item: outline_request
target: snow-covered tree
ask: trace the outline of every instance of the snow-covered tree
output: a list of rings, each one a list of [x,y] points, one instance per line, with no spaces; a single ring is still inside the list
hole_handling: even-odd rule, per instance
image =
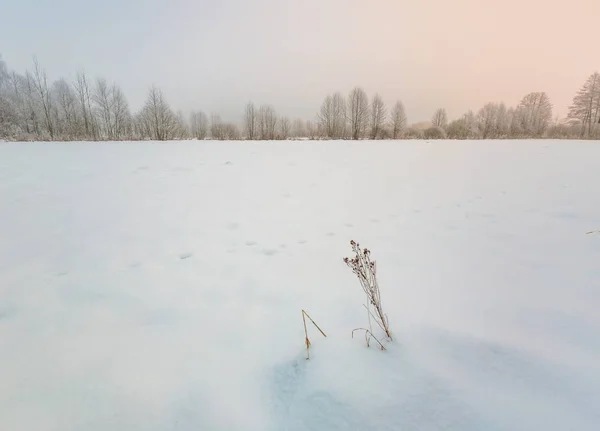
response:
[[[78,100],[78,107],[83,124],[83,134],[88,139],[98,139],[97,123],[92,106],[92,92],[85,72],[79,71],[77,74],[76,79],[73,86]]]
[[[375,94],[372,100],[371,105],[370,114],[371,112],[371,120],[370,124],[371,128],[371,132],[370,135],[371,139],[376,139],[380,137],[386,120],[387,115],[387,111],[383,100],[379,94]]]
[[[65,79],[61,78],[53,83],[51,90],[53,101],[54,121],[56,125],[58,135],[63,139],[76,139],[78,136],[79,126],[77,104],[77,99],[75,93],[69,84]]]
[[[201,140],[205,139],[208,133],[208,117],[205,113],[201,111],[192,112],[190,116],[190,131],[191,135],[197,139]]]
[[[447,137],[453,139],[476,139],[480,137],[479,124],[477,116],[471,111],[469,111],[460,118],[451,122],[447,127]]]
[[[397,101],[392,110],[390,114],[390,127],[391,135],[392,139],[398,139],[406,128],[407,120],[404,107],[401,101]]]
[[[4,61],[0,58],[0,138],[11,138],[14,134],[18,133],[18,113],[15,99],[10,80],[10,75]]]
[[[483,139],[494,138],[499,138],[506,137],[509,132],[510,124],[508,121],[508,112],[506,106],[502,103],[489,103],[480,109],[477,116],[478,126],[480,134]]]
[[[443,108],[441,108],[436,110],[432,118],[431,122],[433,126],[438,127],[443,129],[447,126],[447,122],[448,123],[446,110]]]
[[[337,139],[344,138],[346,133],[346,103],[342,95],[338,92],[333,95],[334,96],[329,95],[325,98],[318,116],[319,128],[324,136],[331,139]]]
[[[258,114],[255,106],[253,102],[249,102],[246,106],[244,116],[244,130],[246,137],[246,139],[253,140],[257,138],[257,134]]]
[[[582,87],[575,96],[569,110],[567,118],[582,125],[581,132],[583,137],[591,137],[595,136],[597,130],[600,130],[600,73],[595,72],[588,78]]]
[[[34,71],[33,76],[29,78],[33,82],[33,86],[36,92],[42,107],[46,128],[49,134],[50,139],[54,139],[55,128],[52,119],[52,99],[48,85],[46,71],[42,69],[36,57],[34,57]],[[28,71],[27,75],[29,75]]]
[[[350,93],[348,97],[348,109],[350,132],[351,138],[354,140],[360,139],[365,133],[369,120],[369,104],[367,95],[363,89],[359,87],[355,87]]]
[[[149,137],[156,140],[168,140],[174,138],[177,131],[177,120],[175,115],[166,101],[161,90],[154,86],[152,86],[149,91],[147,100],[138,117],[138,128],[144,137]]]
[[[292,128],[292,132],[291,132],[293,137],[307,137],[307,127],[305,121],[299,118],[297,118],[294,122]]]
[[[279,124],[278,128],[279,130],[278,134],[278,138],[284,140],[288,139],[290,137],[292,128],[292,124],[289,118],[287,117],[281,117],[279,120]]]
[[[521,133],[528,137],[542,137],[547,129],[550,125],[552,120],[552,105],[549,98],[545,92],[532,92],[523,97],[517,108],[516,118]]]

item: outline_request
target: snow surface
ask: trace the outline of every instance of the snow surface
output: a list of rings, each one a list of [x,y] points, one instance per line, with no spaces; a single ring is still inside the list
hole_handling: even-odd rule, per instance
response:
[[[556,141],[398,142],[335,142],[26,143],[0,145],[0,431],[141,430],[600,430],[600,236],[585,233],[600,228],[600,143]],[[384,353],[349,335],[353,328],[367,325],[361,286],[341,260],[350,254],[350,238],[370,248],[378,264],[383,301],[395,338]],[[303,307],[328,334],[325,339],[311,326],[311,361],[304,360]]]

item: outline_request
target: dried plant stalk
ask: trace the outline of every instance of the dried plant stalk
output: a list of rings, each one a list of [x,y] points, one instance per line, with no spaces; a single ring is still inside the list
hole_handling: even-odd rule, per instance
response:
[[[365,331],[365,337],[368,348],[370,345],[370,339],[371,337],[376,340],[379,345],[381,350],[386,350],[382,343],[375,337],[371,331],[365,328],[357,328],[352,331],[352,339],[355,331],[361,330]]]
[[[320,328],[308,314],[305,310],[302,310],[302,315],[305,334],[305,342],[307,354],[306,360],[310,359],[310,348],[311,344],[309,339],[308,336],[306,322],[306,316],[320,332],[324,337],[327,337],[323,330]]]
[[[367,305],[364,307],[367,308],[370,331],[372,335],[371,318],[379,325],[389,339],[392,340],[392,338],[387,316],[383,311],[381,300],[380,291],[376,276],[376,262],[370,259],[371,252],[365,247],[362,251],[359,244],[352,240],[350,243],[355,254],[354,258],[344,258],[344,262],[349,266],[357,277],[367,297]],[[374,313],[370,310],[372,306]]]

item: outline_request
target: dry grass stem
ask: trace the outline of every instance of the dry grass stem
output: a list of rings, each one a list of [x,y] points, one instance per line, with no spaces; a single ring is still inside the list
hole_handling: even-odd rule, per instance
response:
[[[353,258],[344,258],[344,262],[349,266],[357,277],[367,297],[367,304],[365,307],[368,313],[369,327],[372,335],[371,318],[375,321],[385,333],[386,337],[392,340],[391,333],[387,316],[383,311],[381,300],[380,291],[376,276],[377,267],[375,261],[370,260],[371,251],[365,248],[362,251],[359,244],[354,241],[349,242],[355,255]],[[374,312],[370,311],[372,307]]]
[[[307,354],[306,360],[310,359],[310,349],[311,343],[308,337],[307,327],[306,322],[306,318],[308,318],[324,337],[327,337],[323,330],[320,328],[308,314],[305,310],[302,310],[302,315],[305,334],[305,342]]]
[[[381,350],[386,350],[382,343],[377,339],[369,329],[363,328],[357,328],[352,331],[352,339],[355,331],[361,330],[365,331],[365,338],[367,346],[368,347],[370,347],[370,339],[371,337],[376,340],[379,345]]]

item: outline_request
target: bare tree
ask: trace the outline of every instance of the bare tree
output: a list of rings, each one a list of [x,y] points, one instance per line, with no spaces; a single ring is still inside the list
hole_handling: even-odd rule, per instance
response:
[[[57,81],[55,81],[52,87],[52,94],[54,101],[53,106],[57,107],[56,117],[55,122],[56,126],[65,139],[74,139],[78,134],[78,127],[77,102],[75,94],[67,81],[61,78]]]
[[[275,139],[276,135],[278,119],[275,111],[273,107],[269,105],[262,105],[259,110],[258,115],[257,123],[258,127],[258,135],[261,140],[271,140]]]
[[[235,124],[231,123],[227,123],[222,125],[222,128],[221,139],[226,140],[239,140],[241,135],[239,129]]]
[[[177,123],[176,132],[176,136],[180,139],[189,139],[190,135],[190,128],[184,116],[183,112],[180,109],[177,113],[176,118]]]
[[[426,139],[445,139],[447,138],[447,134],[445,130],[440,127],[436,126],[431,126],[423,131],[424,137]]]
[[[350,128],[351,136],[353,140],[357,140],[363,137],[369,121],[369,104],[367,95],[363,89],[356,86],[350,93],[348,97],[348,105]]]
[[[200,110],[196,112],[192,112],[190,116],[190,131],[191,135],[199,140],[204,140],[208,133],[208,118],[206,114]]]
[[[37,58],[35,56],[33,60],[34,64],[34,77],[33,82],[43,109],[45,119],[46,127],[49,133],[51,139],[54,139],[54,127],[51,115],[51,101],[50,92],[48,88],[46,72],[39,65]]]
[[[278,120],[275,110],[272,106],[266,106],[262,112],[266,129],[266,139],[270,140],[274,140],[276,137],[276,131]]]
[[[148,98],[141,112],[141,117],[138,121],[144,134],[156,140],[165,140],[172,139],[177,127],[177,123],[175,115],[166,101],[161,90],[154,86],[152,86],[149,91]]]
[[[258,117],[257,113],[256,108],[253,102],[249,102],[246,106],[244,118],[244,123],[246,138],[250,140],[253,140],[257,138],[257,131]]]
[[[318,116],[319,127],[322,131],[324,135],[330,138],[333,137],[334,122],[333,115],[332,103],[333,98],[329,95],[327,95],[321,106]]]
[[[102,78],[97,78],[96,85],[92,98],[98,114],[100,129],[100,134],[103,139],[114,139],[113,134],[111,116],[111,109],[112,111],[110,96],[110,91],[106,80]]]
[[[318,137],[319,135],[319,126],[313,122],[311,121],[307,121],[305,125],[306,135],[309,139],[314,139]]]
[[[482,107],[479,111],[477,116],[479,127],[480,132],[483,139],[495,137],[497,127],[496,123],[497,111],[499,106],[494,103],[489,103]]]
[[[96,139],[97,137],[94,116],[93,118],[91,103],[91,93],[87,78],[84,72],[80,70],[77,74],[74,86],[77,96],[81,113],[86,138],[91,138]]]
[[[507,109],[505,103],[500,103],[497,108],[496,113],[495,126],[496,124],[495,138],[507,138],[510,133],[510,123],[512,114],[509,109]]]
[[[331,139],[337,139],[345,137],[346,127],[346,104],[343,96],[339,93],[335,93],[333,96],[329,95],[325,98],[318,116],[319,127],[324,135],[325,136]]]
[[[344,98],[341,93],[337,92],[333,95],[332,105],[334,122],[333,125],[333,137],[338,139],[346,137],[347,127],[347,111],[346,102]]]
[[[292,125],[290,119],[286,117],[281,117],[279,121],[279,138],[283,140],[285,140],[289,138],[291,133]]]
[[[0,138],[10,138],[17,132],[18,126],[18,114],[16,94],[12,92],[11,78],[5,63],[0,56]]]
[[[217,113],[212,113],[211,116],[211,138],[217,140],[223,140],[224,138],[224,129],[222,121],[220,115],[216,114]]]
[[[128,104],[123,93],[119,87],[115,84],[109,87],[105,79],[99,78],[97,81],[95,90],[92,98],[95,104],[97,110],[100,126],[101,135],[104,139],[117,140],[127,135],[130,121],[130,116]]]
[[[600,94],[600,73],[595,72],[588,78],[582,87],[575,96],[572,104],[569,109],[568,117],[567,118],[573,122],[577,122],[581,124],[581,137],[591,137],[595,136],[595,131],[600,128]]]
[[[308,137],[306,123],[301,119],[299,118],[294,121],[292,131],[292,136],[297,137]]]
[[[118,140],[126,137],[131,134],[131,114],[129,110],[129,107],[124,94],[120,88],[115,84],[113,84],[110,89],[110,97],[111,115],[113,139]]]
[[[392,139],[398,139],[406,128],[407,120],[404,107],[401,101],[397,101],[393,108],[391,112],[390,127]]]
[[[550,125],[552,120],[552,105],[548,96],[543,92],[533,92],[524,96],[517,108],[518,114],[518,119],[520,122],[520,128],[526,136],[533,137],[541,137]]]
[[[447,137],[453,139],[475,139],[480,137],[479,123],[476,115],[471,110],[460,118],[451,122],[446,129]]]
[[[379,94],[375,94],[372,100],[371,107],[371,139],[375,139],[379,138],[386,120],[387,112],[384,102]]]
[[[445,109],[441,108],[437,110],[436,110],[433,116],[431,121],[433,126],[438,127],[444,129],[447,125],[448,120],[447,119],[447,114]]]
[[[40,125],[41,119],[43,117],[41,105],[37,96],[33,76],[26,70],[23,89],[27,112],[26,115],[31,126],[31,133],[41,137]]]
[[[268,133],[266,121],[266,112],[267,106],[263,104],[260,108],[258,113],[257,124],[258,129],[257,130],[258,134],[258,138],[261,140],[266,140],[268,135]]]

